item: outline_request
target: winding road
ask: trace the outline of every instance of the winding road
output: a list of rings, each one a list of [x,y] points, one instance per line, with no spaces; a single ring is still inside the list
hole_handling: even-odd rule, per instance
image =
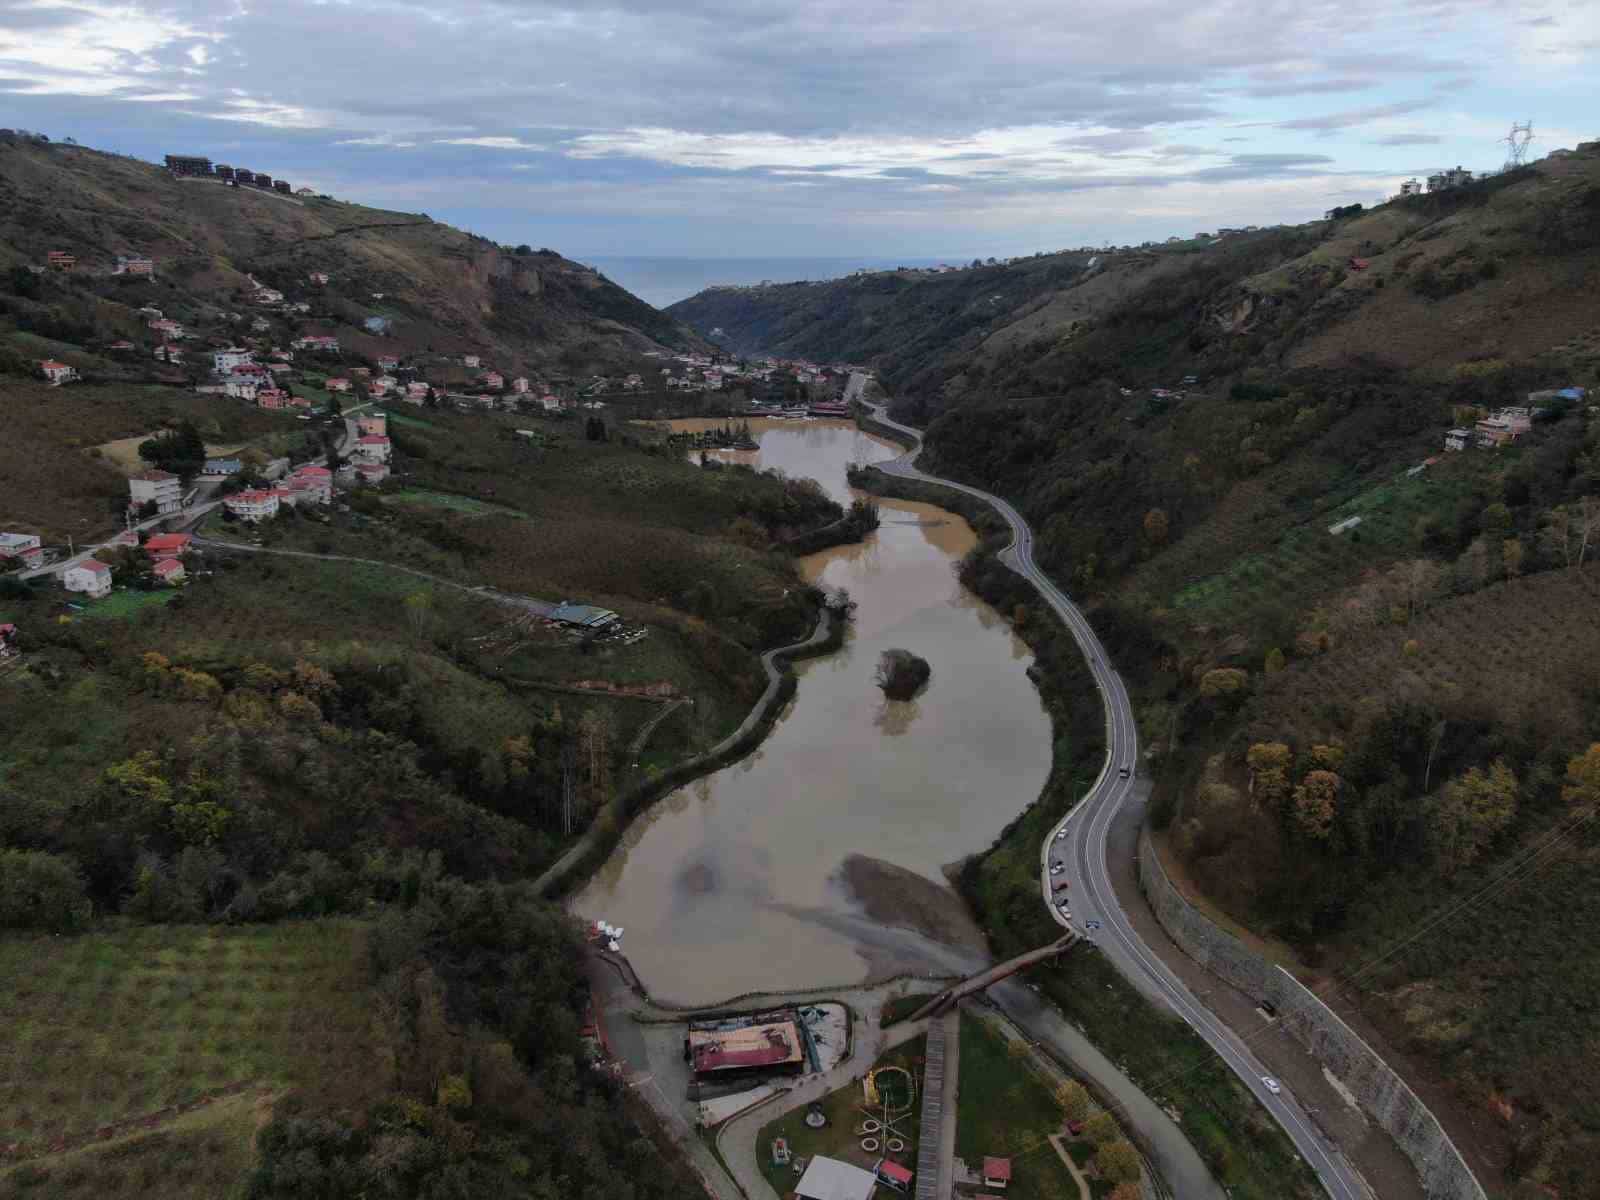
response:
[[[1137,787],[1138,735],[1127,692],[1087,619],[1035,563],[1032,531],[1025,519],[1006,500],[972,486],[925,474],[914,465],[923,446],[920,431],[890,419],[883,406],[863,399],[866,377],[853,374],[845,398],[863,402],[878,422],[910,439],[912,448],[896,460],[876,465],[884,473],[956,489],[987,502],[1009,525],[1013,542],[999,555],[1002,562],[1031,583],[1075,637],[1104,699],[1107,717],[1107,756],[1097,780],[1079,804],[1054,828],[1041,848],[1041,898],[1059,925],[1093,932],[1098,948],[1119,971],[1146,994],[1164,1001],[1204,1039],[1284,1129],[1329,1194],[1337,1200],[1365,1200],[1371,1194],[1344,1156],[1313,1127],[1302,1107],[1282,1084],[1266,1085],[1267,1070],[1238,1036],[1210,1011],[1142,940],[1117,900],[1107,867],[1107,838],[1113,819]],[[1071,919],[1052,903],[1050,865],[1066,863],[1073,879]]]

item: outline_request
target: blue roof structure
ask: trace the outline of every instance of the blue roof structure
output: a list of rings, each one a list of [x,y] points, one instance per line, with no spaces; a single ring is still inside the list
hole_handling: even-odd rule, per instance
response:
[[[549,618],[567,624],[586,628],[597,629],[616,621],[620,618],[614,611],[590,605],[577,604],[565,600],[549,613]]]

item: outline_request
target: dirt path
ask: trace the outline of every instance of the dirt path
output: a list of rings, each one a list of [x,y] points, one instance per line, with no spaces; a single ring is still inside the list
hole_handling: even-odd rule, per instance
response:
[[[1091,1200],[1091,1192],[1089,1182],[1065,1148],[1064,1141],[1060,1134],[1050,1134],[1048,1140],[1063,1164],[1071,1175],[1078,1187],[1080,1200]]]

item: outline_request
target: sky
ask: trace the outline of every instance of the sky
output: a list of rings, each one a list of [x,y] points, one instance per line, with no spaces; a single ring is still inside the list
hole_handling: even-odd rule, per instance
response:
[[[1446,166],[1499,167],[1512,121],[1534,122],[1533,156],[1600,136],[1600,0],[1005,0],[596,0],[591,4],[504,0],[0,0],[0,123],[158,161],[166,153],[203,154],[362,203],[421,212],[501,241],[553,247],[569,255],[982,257],[1161,238],[1234,225],[1307,221],[1333,205],[1381,200],[1407,178]]]

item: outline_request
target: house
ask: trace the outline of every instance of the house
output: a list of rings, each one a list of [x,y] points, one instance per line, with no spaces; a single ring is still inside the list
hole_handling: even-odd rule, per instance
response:
[[[185,576],[185,570],[181,561],[175,558],[165,558],[159,560],[152,565],[151,572],[159,582],[169,585],[175,585],[183,580]]]
[[[526,377],[516,377],[511,382],[511,388],[514,393],[520,395],[529,393],[530,387],[530,380]]]
[[[57,386],[74,381],[79,378],[77,371],[72,366],[53,360],[42,360],[39,364],[39,370],[53,386]]]
[[[794,1189],[795,1195],[804,1200],[871,1200],[877,1184],[877,1177],[871,1172],[839,1160],[815,1154]]]
[[[357,426],[360,435],[382,436],[386,435],[387,415],[379,411],[378,413],[364,413],[357,418]]]
[[[541,396],[539,402],[543,409],[548,412],[560,411],[561,406],[560,398],[552,394]]]
[[[391,444],[388,436],[378,435],[365,435],[357,439],[354,454],[369,461],[388,462],[391,454]]]
[[[213,352],[213,361],[215,373],[221,374],[232,371],[237,367],[254,364],[254,355],[252,351],[237,347],[232,347]]]
[[[1445,436],[1444,447],[1445,451],[1463,451],[1472,443],[1473,431],[1466,428],[1455,428],[1448,431]]]
[[[388,394],[391,385],[382,378],[378,378],[370,381],[367,385],[367,390],[370,395],[374,397],[382,397]]]
[[[324,381],[324,389],[331,393],[348,393],[351,389],[351,384],[349,380],[344,378],[330,378]]]
[[[175,365],[183,363],[183,348],[167,343],[156,348],[152,356],[159,360]]]
[[[19,565],[23,568],[30,569],[40,566],[44,557],[40,536],[13,532],[0,532],[0,568],[10,569]]]
[[[313,272],[308,277],[309,282],[315,285],[326,286],[330,281],[330,277],[327,273],[321,272]],[[302,193],[307,193],[311,189],[301,189]]]
[[[224,507],[239,519],[253,523],[276,516],[279,510],[280,498],[276,489],[246,489],[224,499]]]
[[[121,340],[112,343],[107,347],[108,351],[121,353],[135,350],[136,346],[133,342],[125,340]]]
[[[66,570],[62,576],[63,586],[69,591],[83,593],[91,598],[100,598],[112,591],[112,571],[108,565],[92,558],[88,558]]]
[[[132,257],[119,255],[112,273],[116,275],[125,275],[153,277],[154,273],[154,263],[152,259],[145,257]]]
[[[400,361],[398,357],[391,355],[383,355],[376,359],[377,365],[381,371],[387,373],[392,371],[398,369]]]
[[[354,465],[355,476],[363,483],[375,485],[384,481],[389,476],[389,469],[386,463],[380,462],[361,462]]]
[[[982,1176],[984,1187],[1004,1191],[1010,1183],[1012,1172],[1011,1158],[1005,1157],[996,1157],[986,1156],[983,1161]]]
[[[1423,184],[1415,178],[1402,182],[1399,193],[1402,197],[1409,196],[1420,195],[1423,191]]]
[[[1361,257],[1351,256],[1348,260],[1348,264],[1351,270],[1356,271],[1366,271],[1370,266],[1370,260]]]
[[[153,501],[157,513],[168,513],[178,511],[182,506],[181,481],[177,475],[153,468],[129,479],[130,507],[142,508]]]
[[[64,251],[52,250],[47,253],[47,268],[62,271],[71,271],[75,266],[77,261],[74,255]]]
[[[252,296],[254,302],[260,304],[278,304],[283,302],[284,294],[280,291],[262,286],[256,289]]]
[[[481,363],[480,356],[476,355],[465,355],[463,358],[463,365],[470,368],[478,368]]]
[[[170,319],[158,318],[147,322],[148,327],[155,332],[169,338],[181,338],[186,336],[180,323]]]
[[[317,194],[312,188],[304,186],[295,189],[295,196],[303,198],[314,198]]]
[[[426,400],[430,389],[426,382],[414,381],[406,384],[406,399],[415,403],[421,403]]]
[[[880,1158],[874,1167],[874,1173],[880,1181],[893,1190],[899,1192],[905,1192],[909,1190],[914,1174],[910,1169],[887,1158]]]
[[[250,402],[254,402],[261,385],[255,378],[244,376],[229,378],[222,385],[224,394]]]
[[[1475,427],[1477,445],[1484,448],[1492,448],[1515,443],[1531,429],[1531,414],[1528,409],[1507,407],[1479,420]]]
[[[275,387],[259,388],[256,397],[256,403],[259,408],[273,410],[286,410],[290,405],[290,396],[284,391]]]
[[[175,557],[187,552],[192,542],[192,535],[185,533],[164,533],[150,536],[144,543],[142,547],[147,554],[156,559]]]
[[[1438,173],[1430,174],[1427,178],[1427,191],[1432,192],[1447,190],[1473,183],[1474,174],[1471,170],[1465,169],[1458,165],[1456,168]]]
[[[330,335],[305,335],[291,342],[291,348],[298,350],[305,350],[324,353],[339,353],[340,347],[338,339]]]
[[[313,502],[326,504],[332,501],[333,477],[328,468],[314,465],[307,465],[296,470],[286,482],[292,497],[291,503]]]
[[[488,371],[479,376],[477,382],[479,386],[497,391],[502,390],[504,386],[504,379],[498,372]]]

